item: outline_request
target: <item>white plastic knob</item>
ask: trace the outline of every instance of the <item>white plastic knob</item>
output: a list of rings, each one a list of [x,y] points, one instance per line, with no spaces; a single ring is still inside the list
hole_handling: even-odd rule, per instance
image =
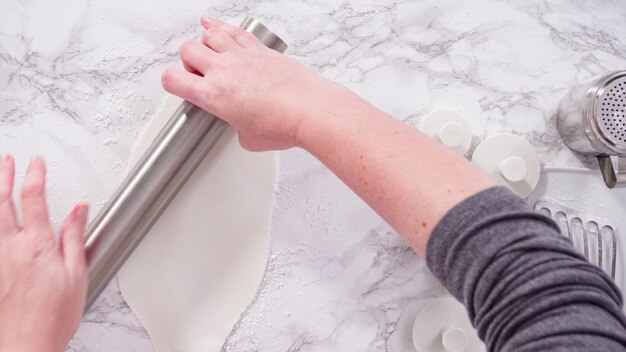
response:
[[[461,125],[454,122],[450,122],[445,124],[439,129],[438,134],[438,138],[441,143],[451,148],[457,148],[461,146],[465,138],[466,133]]]
[[[420,131],[430,137],[436,139],[459,154],[464,154],[468,151],[471,144],[472,138],[471,128],[467,121],[459,114],[453,111],[442,110],[431,113],[422,120],[420,127]]]
[[[442,334],[442,345],[447,352],[464,352],[468,344],[468,337],[467,333],[463,330],[459,328],[451,328],[443,331]]]
[[[525,160],[517,156],[512,156],[502,161],[499,165],[499,170],[503,177],[508,181],[513,183],[522,181],[526,176],[528,172],[527,164]]]

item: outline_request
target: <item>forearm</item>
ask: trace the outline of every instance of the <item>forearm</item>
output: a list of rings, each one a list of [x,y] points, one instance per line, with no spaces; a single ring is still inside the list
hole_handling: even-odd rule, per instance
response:
[[[0,352],[30,352],[35,351],[58,352],[62,352],[65,346],[59,347],[57,341],[47,340],[43,338],[38,337],[34,337],[35,333],[33,331],[33,335],[29,336],[18,341],[13,341],[4,345],[0,346]]]
[[[330,83],[328,89],[324,89],[322,95],[309,110],[298,132],[297,144],[310,152],[327,166],[405,238],[417,252],[423,255],[431,232],[441,218],[453,207],[464,199],[493,185],[492,181],[467,161],[416,130],[392,118],[346,89]]]
[[[419,253],[423,254],[429,234],[442,216],[458,202],[492,185],[491,181],[468,162],[415,130],[386,115],[345,88],[317,76],[300,64],[266,47],[249,33],[214,19],[203,18],[203,26],[207,29],[201,41],[188,40],[181,48],[181,57],[188,72],[181,69],[169,69],[163,73],[162,82],[166,90],[183,98],[222,118],[238,130],[241,145],[248,150],[257,151],[289,148],[295,146],[303,147],[324,163],[401,234]]]

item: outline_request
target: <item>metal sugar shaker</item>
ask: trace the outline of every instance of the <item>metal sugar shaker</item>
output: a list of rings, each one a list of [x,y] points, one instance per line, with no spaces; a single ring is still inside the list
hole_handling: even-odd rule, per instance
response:
[[[621,187],[626,187],[626,71],[619,71],[606,75],[591,83],[580,85],[569,92],[560,104],[557,117],[557,127],[560,134],[567,146],[576,152],[597,157],[601,173],[608,188]],[[611,157],[617,158],[617,166],[613,162]]]

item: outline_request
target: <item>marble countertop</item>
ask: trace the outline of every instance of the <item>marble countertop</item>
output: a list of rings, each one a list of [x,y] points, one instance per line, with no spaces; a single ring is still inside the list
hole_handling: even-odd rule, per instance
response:
[[[346,85],[381,109],[413,126],[425,113],[442,108],[459,111],[471,121],[474,144],[490,135],[507,131],[524,136],[536,146],[544,165],[592,165],[576,157],[561,143],[553,120],[558,103],[570,87],[611,71],[626,68],[626,8],[622,0],[416,1],[392,0],[214,1],[110,0],[105,2],[86,0],[9,0],[0,2],[0,151],[15,153],[20,174],[33,153],[44,156],[49,162],[49,189],[52,217],[59,220],[75,201],[88,200],[97,212],[122,180],[133,142],[164,96],[158,77],[166,66],[177,63],[177,49],[184,39],[201,34],[197,18],[204,13],[238,23],[248,14],[259,18],[290,44],[290,55],[327,77]],[[422,262],[381,219],[316,160],[300,149],[280,152],[280,169],[272,227],[272,251],[267,274],[258,295],[230,336],[223,351],[410,351],[410,322],[425,299],[446,294]],[[68,351],[152,351],[150,340],[112,283],[83,322]]]

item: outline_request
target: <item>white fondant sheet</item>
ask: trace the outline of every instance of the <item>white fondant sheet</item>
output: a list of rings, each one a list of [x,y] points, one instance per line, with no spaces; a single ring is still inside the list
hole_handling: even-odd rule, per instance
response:
[[[269,224],[272,205],[276,167],[275,153],[251,153],[242,149],[233,130],[229,129],[208,155],[120,271],[118,278],[121,291],[127,302],[141,320],[152,339],[155,349],[160,352],[173,351],[218,351],[239,317],[254,297],[265,271],[269,250]],[[130,164],[135,164],[182,101],[174,97],[168,97],[160,111],[150,123],[133,152]]]

